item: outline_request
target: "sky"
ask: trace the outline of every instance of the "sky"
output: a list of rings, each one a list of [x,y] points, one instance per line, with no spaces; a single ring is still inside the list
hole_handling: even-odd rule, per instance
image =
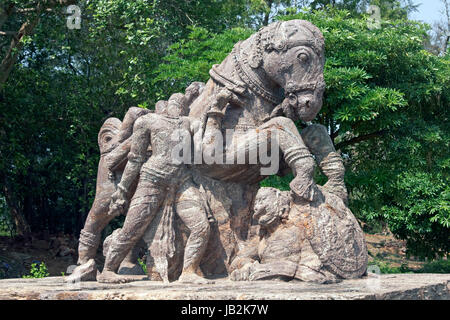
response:
[[[444,8],[443,3],[439,0],[417,0],[413,2],[416,4],[421,4],[418,8],[418,12],[415,12],[410,15],[410,19],[416,20],[420,20],[430,24],[443,18],[443,14],[441,12]]]

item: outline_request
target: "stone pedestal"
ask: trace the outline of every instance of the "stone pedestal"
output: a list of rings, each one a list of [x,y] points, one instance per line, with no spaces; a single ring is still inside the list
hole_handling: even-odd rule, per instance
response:
[[[168,284],[150,281],[139,281],[126,284],[102,284],[95,282],[84,282],[76,284],[65,284],[62,277],[52,277],[40,279],[12,279],[0,280],[0,299],[57,300],[127,300],[131,299],[148,300],[158,300],[162,299],[173,300],[185,299],[190,300],[212,299],[229,300],[328,300],[384,300],[413,299],[428,300],[433,299],[450,300],[450,274],[388,274],[374,277],[351,280],[345,280],[339,283],[325,285],[301,282],[262,281],[250,282],[236,282],[220,279],[216,280],[214,284],[200,285],[173,282]]]

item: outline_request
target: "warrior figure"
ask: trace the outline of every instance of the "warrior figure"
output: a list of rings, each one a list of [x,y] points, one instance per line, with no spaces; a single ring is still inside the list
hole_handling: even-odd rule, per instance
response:
[[[198,282],[203,280],[199,273],[199,265],[207,244],[210,229],[208,219],[199,190],[192,180],[191,173],[186,163],[174,161],[172,152],[181,141],[173,139],[173,133],[178,130],[190,133],[190,138],[201,137],[201,123],[186,116],[188,110],[182,94],[178,98],[171,98],[167,106],[167,115],[148,114],[138,119],[134,124],[131,148],[128,157],[128,161],[117,190],[112,197],[111,212],[116,214],[125,209],[127,202],[127,194],[139,174],[139,180],[138,185],[130,204],[123,227],[111,241],[102,274],[97,277],[97,281],[110,283],[125,282],[129,279],[116,274],[119,265],[131,249],[144,234],[155,216],[163,204],[169,207],[174,204],[178,215],[190,231],[186,245],[182,272],[179,281]],[[151,145],[153,155],[146,161],[146,150]],[[173,255],[173,247],[169,243],[167,256]],[[169,213],[167,219],[171,219]]]

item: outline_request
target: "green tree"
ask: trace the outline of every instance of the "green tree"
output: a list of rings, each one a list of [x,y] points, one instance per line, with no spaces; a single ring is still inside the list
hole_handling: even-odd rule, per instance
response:
[[[0,5],[0,29],[4,30],[3,27],[7,27],[7,31],[0,31],[0,36],[5,36],[11,38],[9,47],[5,50],[5,55],[0,65],[0,90],[1,90],[9,75],[18,57],[20,52],[28,42],[31,35],[41,19],[46,17],[49,12],[52,13],[58,8],[76,3],[76,0],[58,0],[26,1],[8,0]],[[18,24],[20,27],[14,26]]]
[[[347,171],[346,179],[351,193],[351,209],[362,219],[368,221],[380,220],[386,223],[393,233],[400,238],[407,240],[408,254],[431,258],[448,254],[450,247],[449,236],[450,227],[448,166],[449,128],[448,123],[450,74],[449,57],[437,57],[424,50],[427,26],[404,19],[385,20],[379,29],[371,30],[367,28],[367,19],[351,18],[349,12],[330,9],[312,14],[302,14],[294,16],[312,21],[323,31],[326,41],[327,61],[325,71],[327,88],[324,106],[318,120],[327,127],[336,146],[346,159]]]

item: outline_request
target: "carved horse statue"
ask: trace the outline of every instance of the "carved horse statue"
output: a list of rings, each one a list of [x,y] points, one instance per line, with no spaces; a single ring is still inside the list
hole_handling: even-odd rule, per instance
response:
[[[324,66],[324,39],[319,29],[309,22],[302,20],[292,20],[271,24],[261,29],[249,38],[236,44],[231,52],[221,64],[212,66],[210,78],[198,97],[189,101],[190,111],[189,116],[203,120],[203,148],[207,151],[218,144],[214,135],[218,130],[223,134],[229,129],[234,129],[222,144],[222,157],[236,159],[242,150],[248,159],[251,150],[261,147],[276,134],[277,144],[270,152],[281,151],[281,168],[291,170],[295,177],[290,186],[292,191],[305,201],[313,201],[321,193],[313,181],[314,162],[325,163],[321,167],[327,176],[327,163],[335,165],[337,157],[328,157],[336,152],[324,127],[310,126],[301,135],[294,122],[300,120],[308,122],[314,119],[321,108],[325,86],[323,74]],[[250,212],[259,182],[266,177],[260,173],[266,164],[259,159],[253,163],[204,163],[192,165],[195,181],[201,185],[208,201],[205,205],[217,222],[202,264],[202,271],[208,275],[229,274],[231,262],[250,232]],[[172,279],[176,279],[177,262],[173,261]],[[116,152],[126,155],[126,144]],[[343,166],[340,174],[329,175],[334,177],[343,175]]]
[[[341,197],[346,201],[346,190],[343,181],[344,168],[324,127],[316,125],[308,127],[304,134],[300,134],[294,122],[300,120],[308,122],[314,119],[321,108],[325,86],[323,74],[324,66],[324,39],[319,29],[309,22],[300,20],[272,23],[245,40],[236,44],[231,52],[221,64],[212,66],[209,79],[199,97],[191,103],[189,116],[201,119],[206,123],[203,142],[204,150],[218,142],[208,128],[225,133],[227,129],[233,129],[222,145],[225,152],[221,157],[235,159],[243,149],[248,160],[251,151],[269,143],[268,138],[276,134],[278,144],[270,152],[281,151],[281,162],[285,169],[291,170],[295,177],[290,186],[292,191],[305,201],[312,201],[320,197],[320,191],[312,180],[316,160],[335,190],[341,190]],[[251,209],[259,182],[266,177],[260,173],[265,163],[259,161],[255,163],[233,164],[226,163],[198,164],[193,166],[197,182],[205,187],[212,213],[218,222],[201,269],[207,274],[230,273],[232,261],[251,233]]]
[[[255,141],[254,137],[249,136],[249,131],[265,134],[272,129],[279,129],[279,145],[284,158],[295,172],[295,160],[305,149],[305,144],[293,121],[301,120],[306,122],[313,120],[321,108],[325,85],[323,76],[324,60],[324,39],[319,29],[309,22],[302,20],[292,20],[284,22],[277,22],[263,28],[246,40],[236,44],[231,52],[221,64],[213,66],[209,73],[211,77],[202,93],[191,105],[189,116],[201,118],[210,111],[212,101],[220,99],[221,92],[227,91],[227,97],[221,106],[224,110],[216,122],[221,122],[220,130],[233,129],[231,143],[227,140],[226,153],[233,152],[247,141]],[[236,182],[256,183],[264,178],[259,171],[261,164],[251,165],[227,165],[214,164],[195,166],[201,173],[218,180]],[[212,118],[217,117],[218,112],[210,112]],[[302,170],[307,170],[306,165],[302,164]]]

